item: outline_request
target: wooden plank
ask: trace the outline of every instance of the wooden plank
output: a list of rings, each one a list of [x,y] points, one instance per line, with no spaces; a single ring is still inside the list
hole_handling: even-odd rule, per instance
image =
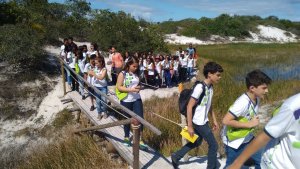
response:
[[[110,141],[122,157],[123,158],[132,166],[133,164],[133,160],[132,147],[128,147],[124,145],[123,146],[124,131],[123,126],[115,126],[110,128],[102,129],[99,131],[103,132],[108,141]],[[139,152],[140,156],[139,161],[141,169],[142,168],[151,168],[155,169],[160,168],[169,169],[167,168],[172,168],[171,164],[168,160],[153,149],[150,146],[149,149],[144,151],[145,150],[140,150]],[[82,100],[80,94],[76,92],[70,92],[67,94],[74,102],[91,121],[94,125],[101,125],[114,122],[118,120],[114,116],[110,116],[106,119],[104,119],[98,120],[96,111],[90,111],[90,106],[91,104],[89,99]]]

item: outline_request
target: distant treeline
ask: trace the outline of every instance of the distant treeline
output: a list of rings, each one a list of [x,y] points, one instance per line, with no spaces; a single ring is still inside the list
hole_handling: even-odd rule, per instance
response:
[[[46,44],[59,44],[58,38],[73,37],[75,41],[83,41],[96,42],[99,46],[101,50],[107,50],[112,44],[120,51],[167,51],[167,48],[163,40],[162,34],[159,30],[157,24],[151,24],[142,19],[137,20],[130,15],[122,11],[115,13],[108,10],[97,10],[91,9],[91,4],[83,0],[67,0],[65,4],[55,3],[50,3],[46,0],[14,0],[10,1],[0,0],[0,61],[5,61],[27,67],[31,67],[39,64],[44,57],[43,46]]]
[[[249,31],[257,32],[257,25],[273,26],[284,30],[289,31],[299,36],[300,34],[300,22],[293,22],[289,20],[284,19],[280,19],[275,16],[271,16],[264,18],[257,16],[239,16],[237,15],[231,16],[227,14],[223,14],[215,18],[211,18],[203,17],[199,19],[191,19],[191,18],[178,21],[174,21],[171,19],[168,21],[158,23],[160,30],[166,34],[176,33],[181,35],[203,39],[209,38],[211,34],[212,35],[229,36],[233,36],[239,38],[244,38],[250,36]]]
[[[203,39],[208,38],[212,35],[231,36],[239,38],[250,36],[249,31],[257,31],[257,25],[266,25],[275,26],[291,32],[300,35],[300,23],[279,19],[275,16],[271,16],[264,19],[258,16],[231,16],[224,14],[212,19],[203,17],[199,19],[186,19],[179,21],[167,21],[159,23],[148,22],[142,19],[135,19],[131,15],[121,11],[116,13],[108,10],[99,10],[91,9],[91,4],[83,0],[66,0],[66,4],[54,3],[50,3],[46,0],[0,0],[0,61],[5,61],[25,67],[31,67],[39,64],[43,60],[45,55],[43,49],[44,45],[49,44],[59,44],[58,38],[73,37],[75,41],[83,41],[96,42],[99,46],[101,50],[106,50],[113,44],[120,52],[129,51],[133,51],[142,52],[146,51],[157,52],[168,52],[167,46],[164,42],[163,35],[167,33],[176,33],[187,36],[195,37]]]

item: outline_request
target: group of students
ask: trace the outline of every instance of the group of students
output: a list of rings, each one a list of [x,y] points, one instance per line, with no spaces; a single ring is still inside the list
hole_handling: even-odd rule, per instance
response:
[[[117,76],[130,57],[135,57],[139,59],[138,68],[138,73],[141,78],[141,82],[147,86],[144,87],[150,87],[154,88],[165,87],[169,88],[173,86],[177,86],[179,82],[184,82],[190,79],[194,76],[194,71],[196,64],[194,53],[193,51],[186,50],[184,51],[180,49],[175,55],[163,55],[159,54],[155,55],[151,52],[145,53],[139,53],[135,52],[133,55],[127,51],[123,54],[124,58],[120,53],[116,54],[112,52],[116,49],[114,48],[108,52],[110,53],[109,57],[111,61],[112,65],[112,84],[115,84]]]
[[[94,98],[96,101],[96,107],[98,114],[98,119],[106,118],[108,117],[107,106],[106,98],[98,94],[89,86],[85,91],[85,86],[83,81],[74,74],[75,73],[85,79],[88,83],[96,88],[102,92],[102,93],[107,94],[108,92],[108,79],[106,66],[104,57],[100,53],[98,50],[98,47],[96,43],[91,43],[89,51],[86,45],[78,46],[74,43],[72,38],[64,38],[64,43],[61,47],[60,55],[68,65],[68,66],[75,71],[70,71],[66,68],[65,70],[67,74],[67,81],[72,91],[77,90],[81,95],[84,100],[87,92],[90,97],[91,101],[91,106],[90,110],[92,111],[95,109],[94,102]]]
[[[278,110],[277,114],[268,122],[263,131],[255,138],[253,134],[253,128],[259,125],[258,111],[260,102],[268,92],[268,87],[271,83],[271,79],[266,74],[260,70],[253,70],[247,74],[245,79],[247,89],[230,107],[222,121],[224,126],[221,133],[222,140],[224,144],[226,156],[226,164],[224,168],[236,169],[241,168],[250,157],[256,168],[273,169],[295,169],[300,168],[300,93],[296,94],[285,101]],[[179,161],[187,152],[201,144],[203,139],[208,143],[208,156],[207,169],[214,169],[220,167],[217,157],[218,145],[212,131],[219,128],[215,113],[212,108],[213,85],[220,81],[223,68],[218,64],[214,62],[208,62],[204,67],[203,73],[206,78],[202,83],[197,84],[194,88],[187,107],[187,125],[190,136],[197,134],[199,137],[194,143],[190,142],[185,145],[179,150],[173,153],[171,157],[173,168],[178,169]],[[211,113],[213,127],[211,128],[208,123],[208,114]],[[204,96],[199,104],[195,105],[203,91],[205,91]]]

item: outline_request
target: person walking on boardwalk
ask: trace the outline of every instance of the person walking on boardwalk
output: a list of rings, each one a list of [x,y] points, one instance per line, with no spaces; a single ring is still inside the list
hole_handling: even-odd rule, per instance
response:
[[[172,164],[175,169],[177,169],[179,164],[179,160],[189,151],[201,145],[203,139],[209,144],[208,151],[208,160],[207,169],[214,169],[218,168],[218,164],[217,155],[218,145],[210,128],[208,124],[209,119],[208,118],[208,112],[212,113],[213,123],[213,130],[220,128],[217,122],[215,114],[211,107],[213,94],[213,85],[219,82],[221,78],[221,73],[223,72],[223,68],[218,64],[214,62],[208,62],[204,67],[203,73],[206,79],[203,82],[196,85],[190,98],[187,107],[187,123],[188,131],[191,137],[196,133],[199,137],[194,143],[190,142],[188,143],[179,150],[171,155]],[[196,105],[200,96],[203,92],[205,92],[204,96],[198,105]],[[194,113],[193,111],[193,106],[196,106]]]
[[[140,91],[141,87],[139,84],[140,80],[138,76],[138,72],[139,64],[138,58],[134,57],[129,57],[129,58],[122,72],[119,73],[117,80],[116,86],[117,90],[121,92],[122,93],[127,93],[122,98],[118,97],[122,106],[124,106],[135,113],[142,118],[144,117],[143,109],[143,105],[139,91]],[[124,125],[124,131],[125,135],[124,140],[124,144],[127,146],[131,146],[131,142],[129,138],[130,130],[130,124],[126,124],[128,125]],[[140,132],[144,131],[143,130],[143,124],[142,126],[135,118],[133,121],[134,126],[135,125],[141,125],[140,129]],[[142,149],[147,148],[147,147],[141,139],[140,144],[140,148]],[[131,115],[126,114],[127,118]]]

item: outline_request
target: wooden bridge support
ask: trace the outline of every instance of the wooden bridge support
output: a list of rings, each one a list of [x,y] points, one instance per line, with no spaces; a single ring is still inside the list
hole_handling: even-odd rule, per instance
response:
[[[140,125],[136,125],[132,124],[133,134],[133,169],[137,169],[141,168],[139,166],[139,151],[140,135]]]

